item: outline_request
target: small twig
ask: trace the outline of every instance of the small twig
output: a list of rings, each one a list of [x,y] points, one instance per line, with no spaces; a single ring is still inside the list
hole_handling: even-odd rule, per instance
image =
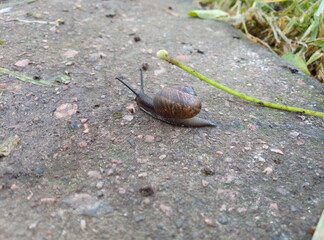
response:
[[[299,108],[273,103],[268,102],[248,96],[231,89],[216,82],[206,77],[192,69],[171,58],[168,57],[168,52],[165,50],[161,50],[157,52],[157,56],[158,58],[166,61],[182,69],[192,75],[207,83],[228,93],[242,99],[259,104],[259,105],[264,106],[271,108],[274,108],[287,111],[297,112],[309,115],[324,117],[324,113],[320,112],[317,112]]]
[[[64,20],[60,19],[58,19],[54,21],[47,21],[31,20],[24,20],[16,18],[17,19],[10,19],[0,18],[0,20],[7,21],[5,22],[13,21],[25,23],[31,23],[46,24],[55,25],[59,26],[57,25],[62,25],[64,22]]]

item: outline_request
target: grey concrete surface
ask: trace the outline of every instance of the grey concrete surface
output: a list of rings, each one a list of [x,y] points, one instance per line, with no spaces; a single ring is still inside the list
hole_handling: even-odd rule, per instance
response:
[[[312,228],[316,225],[323,207],[323,118],[315,117],[265,108],[233,97],[196,79],[179,69],[154,57],[157,50],[166,49],[170,55],[205,75],[240,92],[265,100],[324,112],[323,87],[313,79],[292,70],[291,66],[264,48],[248,41],[243,34],[222,22],[189,18],[185,13],[195,7],[191,1],[110,1],[95,0],[91,1],[51,0],[15,6],[0,14],[1,66],[28,76],[48,80],[59,74],[70,74],[73,82],[67,86],[57,83],[53,88],[31,85],[4,74],[0,74],[0,142],[14,135],[20,136],[20,143],[9,156],[0,158],[0,239],[276,239],[280,240],[311,239]],[[216,128],[181,128],[168,125],[152,118],[136,108],[136,113],[132,115],[125,108],[133,103],[134,96],[114,78],[122,75],[131,86],[139,88],[139,69],[144,62],[150,66],[145,73],[146,93],[152,95],[164,86],[180,83],[190,83],[202,99],[203,107],[200,115],[217,123]],[[59,118],[54,114],[61,105],[69,103],[78,108],[77,112],[66,118]],[[17,18],[32,21],[38,20],[25,13],[41,14],[41,20],[52,21],[64,19],[63,25],[8,21]],[[15,66],[17,62],[26,58],[30,63],[22,67]]]

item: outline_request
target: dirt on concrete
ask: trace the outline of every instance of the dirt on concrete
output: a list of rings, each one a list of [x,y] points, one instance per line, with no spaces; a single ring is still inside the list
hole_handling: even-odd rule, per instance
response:
[[[40,1],[1,9],[0,18],[0,67],[37,79],[48,80],[63,73],[73,78],[69,85],[55,82],[55,87],[39,86],[20,81],[16,78],[5,74],[0,74],[0,143],[12,139],[13,150],[8,154],[7,149],[0,152],[0,239],[272,239],[277,240],[310,239],[323,209],[323,157],[324,122],[322,118],[270,109],[235,98],[196,79],[179,69],[154,57],[158,50],[167,49],[170,55],[205,75],[237,91],[265,100],[324,112],[323,88],[319,83],[300,72],[263,47],[249,42],[242,33],[221,22],[188,18],[186,12],[196,7],[190,0],[166,1],[60,0]],[[203,107],[200,115],[216,123],[216,128],[187,128],[175,127],[152,118],[135,107],[135,114],[127,110],[133,103],[134,95],[114,78],[121,75],[131,86],[139,89],[139,68],[146,63],[145,80],[147,94],[152,96],[164,86],[185,83],[191,84],[202,99]],[[65,24],[54,25],[59,18]]]

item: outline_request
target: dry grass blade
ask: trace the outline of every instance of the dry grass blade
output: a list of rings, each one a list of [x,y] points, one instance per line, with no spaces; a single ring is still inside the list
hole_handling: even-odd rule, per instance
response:
[[[303,66],[301,70],[306,74],[314,77],[321,82],[324,82],[324,66],[323,68],[324,59],[324,0],[296,0],[294,1],[282,0],[200,0],[199,3],[207,11],[212,8],[220,9],[228,13],[232,16],[239,15],[244,17],[239,23],[235,23],[235,27],[242,29],[252,41],[260,43],[278,54],[288,60],[292,59],[291,63],[297,67]],[[284,57],[288,54],[293,57]]]

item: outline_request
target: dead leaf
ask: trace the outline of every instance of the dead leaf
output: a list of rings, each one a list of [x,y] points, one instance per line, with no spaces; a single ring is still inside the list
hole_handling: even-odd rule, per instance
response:
[[[173,211],[172,208],[163,204],[160,204],[159,209],[168,217],[172,216],[173,215]]]
[[[253,124],[248,124],[247,127],[249,130],[254,131],[258,129],[258,126]]]
[[[19,188],[19,186],[18,185],[14,183],[14,184],[11,185],[10,189],[13,190],[18,190]]]
[[[284,154],[281,150],[277,149],[270,149],[270,151],[275,153],[283,155]]]
[[[78,51],[70,49],[71,50],[66,51],[63,55],[67,58],[74,58],[78,53]]]
[[[14,65],[18,67],[25,67],[31,62],[27,59],[23,59],[18,61],[14,64]]]
[[[279,209],[277,203],[270,203],[269,209],[270,208],[271,210],[278,211]]]
[[[126,105],[126,109],[129,113],[133,114],[136,113],[136,109],[134,104],[133,103],[131,104],[127,106]]]
[[[47,204],[52,204],[56,202],[56,198],[43,198],[39,201],[42,203]]]
[[[15,149],[18,144],[20,140],[19,136],[15,135],[17,136],[10,137],[2,142],[0,145],[0,157],[5,156],[9,156],[10,152],[14,149]]]
[[[270,175],[273,171],[274,170],[270,167],[268,167],[264,169],[263,172],[264,173],[266,173],[266,175]]]
[[[85,123],[84,125],[84,129],[83,133],[87,133],[86,134],[90,132],[89,124]]]
[[[54,113],[55,117],[58,118],[65,118],[70,116],[76,113],[78,108],[78,106],[77,104],[65,103],[67,104],[62,104],[62,105],[58,107]]]
[[[154,136],[150,135],[146,135],[145,137],[144,135],[144,142],[149,143],[153,143],[155,140]]]

